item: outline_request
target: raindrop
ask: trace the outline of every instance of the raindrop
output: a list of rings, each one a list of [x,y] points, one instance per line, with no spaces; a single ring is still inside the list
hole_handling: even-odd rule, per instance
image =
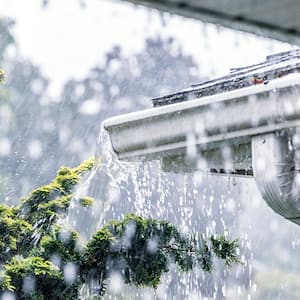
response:
[[[16,297],[14,293],[7,291],[5,291],[1,296],[1,300],[16,300]]]
[[[63,272],[64,278],[64,279],[69,285],[73,284],[76,280],[77,276],[77,267],[74,263],[70,262],[64,266]]]
[[[123,286],[123,280],[121,274],[117,272],[114,272],[110,275],[109,280],[109,289],[112,293],[116,295],[121,294]]]
[[[33,292],[34,292],[35,288],[35,286],[36,282],[35,277],[31,276],[26,276],[23,280],[23,285],[22,289],[24,292],[25,293],[29,294]]]

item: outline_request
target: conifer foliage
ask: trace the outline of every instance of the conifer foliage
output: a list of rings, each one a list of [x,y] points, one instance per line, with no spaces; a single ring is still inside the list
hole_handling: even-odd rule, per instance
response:
[[[171,262],[176,263],[182,271],[188,271],[196,267],[208,272],[213,271],[213,258],[216,257],[224,261],[227,266],[240,262],[237,255],[238,240],[231,241],[222,236],[206,239],[200,234],[183,235],[175,226],[166,221],[142,218],[134,214],[128,214],[120,221],[111,221],[93,235],[93,237],[84,245],[80,236],[74,229],[64,227],[58,220],[65,215],[72,200],[74,187],[79,183],[83,175],[93,169],[93,159],[84,162],[77,168],[62,167],[57,173],[56,178],[49,184],[32,191],[29,196],[21,200],[21,204],[15,208],[0,204],[0,257],[3,268],[0,274],[0,287],[1,293],[8,292],[14,293],[17,299],[76,299],[81,288],[88,287],[91,280],[97,281],[97,288],[93,290],[95,297],[104,295],[106,291],[107,280],[112,272],[119,272],[125,283],[137,286],[146,286],[157,287],[163,273],[168,271],[168,267]],[[71,264],[76,270],[73,278],[66,278],[65,269]],[[78,202],[85,207],[93,207],[93,199],[89,197]]]

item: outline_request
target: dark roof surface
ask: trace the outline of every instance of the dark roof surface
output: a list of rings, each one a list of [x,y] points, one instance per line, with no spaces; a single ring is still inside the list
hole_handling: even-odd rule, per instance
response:
[[[274,54],[266,57],[264,62],[249,66],[231,69],[228,75],[197,84],[193,84],[190,88],[168,95],[152,99],[152,102],[154,107],[166,105],[185,101],[226,92],[259,84],[267,84],[271,81],[294,73],[300,73],[300,49],[296,49],[290,51]]]

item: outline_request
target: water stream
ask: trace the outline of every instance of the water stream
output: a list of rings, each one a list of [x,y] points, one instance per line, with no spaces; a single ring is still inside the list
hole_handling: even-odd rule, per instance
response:
[[[120,186],[127,180],[129,169],[133,167],[126,163],[120,162],[117,158],[111,147],[111,144],[107,132],[103,129],[101,129],[97,142],[95,157],[95,164],[93,168],[82,180],[75,190],[74,197],[71,202],[67,217],[64,221],[67,225],[74,227],[86,241],[90,239],[97,229],[101,228],[104,223],[104,219],[110,208],[111,203],[113,203],[119,200]],[[91,208],[81,206],[78,200],[86,196],[93,197],[95,201]]]

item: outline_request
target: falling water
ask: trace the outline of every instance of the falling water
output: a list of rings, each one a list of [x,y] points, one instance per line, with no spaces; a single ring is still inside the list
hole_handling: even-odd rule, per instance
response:
[[[102,129],[98,138],[95,159],[95,166],[76,188],[67,218],[62,221],[73,227],[87,240],[110,219],[121,219],[127,212],[134,212],[141,216],[167,220],[179,227],[182,232],[203,232],[207,237],[214,233],[228,235],[228,231],[235,237],[237,222],[241,203],[237,200],[241,190],[241,181],[236,177],[227,179],[226,177],[206,175],[202,173],[184,174],[163,173],[158,161],[139,163],[134,162],[130,163],[120,162],[112,149],[108,134]],[[248,261],[251,257],[251,246],[248,241],[248,236],[244,235],[242,239],[241,252],[244,265],[238,266],[235,272],[226,269],[222,263],[217,263],[216,268],[213,274],[208,274],[197,268],[191,272],[186,274],[180,272],[171,264],[169,273],[165,274],[157,290],[148,288],[140,289],[124,286],[118,275],[113,274],[109,284],[107,299],[119,299],[121,291],[123,296],[132,299],[200,299],[201,294],[206,299],[225,299],[226,293],[231,293],[234,285],[229,283],[233,281],[234,274],[239,274],[239,286],[248,289],[250,285],[251,272]],[[91,208],[80,206],[79,199],[85,196],[92,196],[96,201]],[[216,185],[222,188],[215,189]]]
[[[74,197],[71,202],[67,217],[63,220],[66,224],[75,228],[82,236],[86,240],[90,239],[97,229],[101,228],[103,224],[105,216],[110,207],[111,203],[117,201],[119,197],[119,189],[121,182],[126,181],[130,167],[127,163],[120,162],[112,149],[109,137],[106,131],[102,128],[98,137],[95,158],[95,163],[93,168],[81,181],[75,190]],[[91,207],[84,207],[81,205],[79,200],[86,196],[92,197],[96,200]]]

